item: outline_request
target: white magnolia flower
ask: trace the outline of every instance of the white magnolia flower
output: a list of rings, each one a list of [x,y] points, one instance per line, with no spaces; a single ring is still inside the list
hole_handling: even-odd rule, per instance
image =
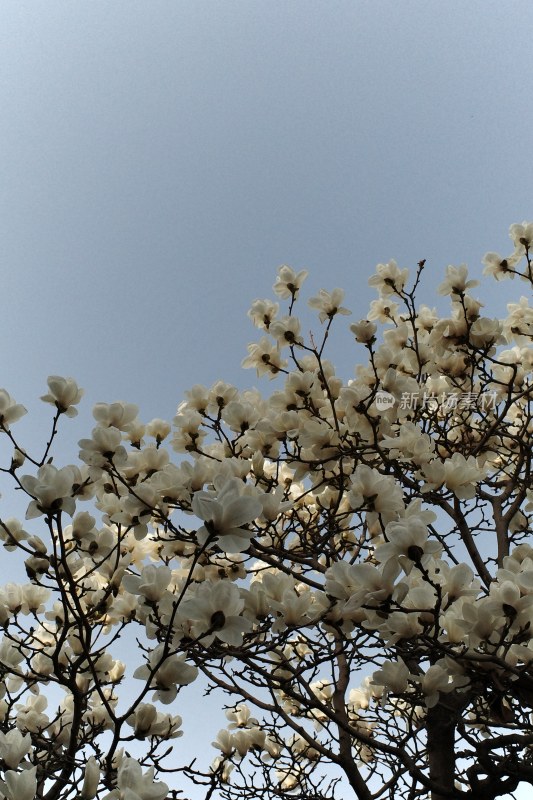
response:
[[[97,403],[93,409],[93,415],[100,426],[107,427],[113,427],[123,431],[127,431],[131,423],[135,422],[138,412],[138,406],[120,401],[111,404],[101,403]]]
[[[257,404],[246,400],[243,397],[239,400],[234,400],[228,403],[221,412],[221,418],[226,425],[235,433],[243,433],[257,424],[260,416],[260,409]]]
[[[34,584],[27,584],[22,587],[23,598],[22,607],[23,613],[32,613],[39,614],[43,612],[45,607],[45,604],[51,595],[51,591],[44,587],[38,586]]]
[[[232,755],[235,749],[232,732],[223,728],[219,732],[215,740],[211,743],[213,747],[221,751],[224,756],[228,757]]]
[[[403,291],[408,279],[408,268],[401,270],[393,259],[392,260],[385,264],[378,264],[376,267],[376,274],[368,280],[368,285],[376,288],[382,298],[393,294],[400,295]]]
[[[66,378],[59,376],[50,376],[47,380],[49,392],[41,397],[42,401],[55,405],[59,412],[69,417],[74,417],[79,412],[73,407],[79,403],[83,395],[83,390],[79,388],[76,382],[73,378]]]
[[[248,345],[248,356],[242,362],[243,368],[255,368],[259,378],[262,374],[269,374],[271,378],[275,377],[281,370],[287,368],[287,361],[281,358],[279,345],[274,344],[266,337],[262,337],[258,343],[252,343]]]
[[[344,298],[344,290],[335,287],[331,292],[321,289],[316,297],[311,298],[307,303],[310,307],[319,311],[319,318],[322,323],[327,319],[332,319],[336,314],[347,315],[352,313],[341,305]]]
[[[489,599],[484,602],[485,609],[498,616],[503,616],[507,617],[513,630],[529,629],[533,615],[533,593],[522,596],[519,583],[515,580],[504,580],[491,583]]]
[[[435,568],[432,574],[432,580],[440,585],[444,594],[444,601],[447,603],[453,603],[461,597],[475,597],[479,594],[480,588],[480,582],[474,579],[474,574],[470,567],[464,563],[451,566],[443,560],[439,560],[435,562]]]
[[[522,254],[526,251],[526,246],[530,251],[533,240],[533,222],[527,222],[525,221],[521,224],[514,224],[510,226],[509,235],[515,246],[517,253]]]
[[[284,316],[271,324],[269,331],[271,335],[275,338],[281,348],[302,343],[301,334],[301,327],[299,319],[294,316]]]
[[[248,314],[248,315],[256,327],[261,329],[268,330],[272,321],[275,319],[279,310],[279,304],[267,299],[267,300],[258,299],[253,302]]]
[[[354,334],[356,341],[365,344],[373,341],[378,327],[368,319],[364,319],[350,325],[350,331]]]
[[[425,703],[428,708],[432,708],[438,703],[439,699],[440,693],[448,693],[465,686],[469,683],[468,678],[458,673],[454,674],[444,668],[445,661],[430,666],[422,676],[414,676],[413,680],[418,681],[425,696]]]
[[[411,674],[403,659],[399,658],[397,662],[387,661],[383,662],[381,669],[373,673],[371,683],[377,686],[383,687],[388,691],[395,693],[400,693],[405,691],[408,686],[408,682],[411,677]]]
[[[356,469],[352,477],[351,487],[347,498],[352,509],[356,510],[362,507],[381,515],[386,523],[397,517],[404,508],[403,495],[401,488],[393,477],[388,475],[382,475],[379,471],[361,463]]]
[[[496,319],[492,319],[485,317],[478,317],[473,323],[470,329],[469,337],[472,344],[476,347],[486,347],[502,343],[505,341],[502,335],[502,325],[500,321]]]
[[[158,602],[165,594],[172,577],[172,573],[169,567],[165,565],[158,567],[154,565],[148,565],[143,568],[140,576],[130,574],[124,576],[122,583],[125,589],[132,594],[140,595],[150,602]]]
[[[28,533],[24,530],[21,522],[16,517],[10,517],[5,520],[3,525],[0,528],[0,539],[3,543],[4,548],[8,551],[13,551],[17,549],[17,543],[28,538]]]
[[[152,724],[157,720],[157,709],[152,704],[144,703],[140,703],[136,708],[134,713],[127,718],[127,723],[133,727],[137,737],[142,738],[149,734]]]
[[[367,316],[368,321],[377,321],[383,323],[392,321],[396,318],[399,306],[387,298],[380,298],[371,302],[369,312]]]
[[[520,260],[519,256],[515,255],[505,258],[494,252],[489,252],[484,255],[482,262],[484,266],[483,274],[492,276],[499,280],[507,277],[514,278],[516,267]]]
[[[141,766],[134,758],[124,758],[118,770],[117,781],[120,800],[163,800],[168,795],[169,787],[163,782],[154,782],[154,767],[150,768],[143,774]]]
[[[0,426],[2,426],[8,430],[10,425],[18,420],[28,412],[25,407],[15,402],[6,390],[0,388]]]
[[[147,664],[137,668],[132,677],[144,680],[148,680],[155,669],[155,673],[151,680],[151,688],[156,689],[156,697],[165,704],[172,702],[177,693],[177,685],[187,685],[193,682],[198,674],[198,668],[185,662],[185,656],[172,655],[164,658],[164,645],[160,644],[150,653]]]
[[[533,340],[533,309],[529,304],[528,298],[521,296],[519,303],[508,303],[507,308],[509,313],[507,318],[503,324],[503,330],[510,343],[513,339],[520,345],[529,345]]]
[[[28,613],[27,605],[24,609],[23,587],[17,584],[9,583],[0,588],[0,614],[2,617],[2,625],[13,614],[24,613]]]
[[[84,779],[81,792],[81,800],[93,800],[96,796],[97,791],[100,779],[100,769],[94,756],[91,756],[87,761],[85,769]]]
[[[278,270],[278,274],[273,289],[277,296],[283,299],[287,299],[292,297],[296,297],[308,273],[305,269],[297,273],[290,267],[286,265],[281,265]]]
[[[83,439],[79,441],[80,451],[79,456],[81,460],[91,467],[101,468],[108,465],[112,460],[115,466],[123,466],[127,461],[127,454],[125,449],[122,444],[122,436],[120,430],[116,427],[111,426],[107,427],[94,427],[91,439]]]
[[[486,473],[486,469],[480,467],[475,457],[473,456],[464,457],[461,453],[455,452],[452,457],[444,462],[444,482],[447,488],[453,492],[455,496],[461,499],[471,499],[475,496],[477,483],[481,481]]]
[[[215,773],[218,779],[224,784],[228,784],[230,781],[230,775],[234,768],[234,764],[226,760],[226,756],[218,756],[213,761],[210,768],[211,773]]]
[[[276,774],[279,784],[279,790],[282,792],[292,792],[298,787],[301,779],[299,767],[295,765],[276,770]]]
[[[206,435],[206,431],[202,427],[204,420],[202,414],[194,408],[190,408],[183,404],[178,408],[179,413],[174,417],[173,422],[176,429],[172,438],[172,446],[175,451],[182,453],[196,450],[201,444]]]
[[[223,551],[230,553],[242,552],[248,548],[253,533],[244,527],[262,514],[262,505],[257,496],[242,494],[245,487],[242,481],[237,478],[229,478],[218,492],[199,491],[194,494],[191,507],[195,515],[204,520],[204,524],[197,532],[198,541],[202,546],[213,539]]]
[[[428,539],[428,531],[426,526],[422,521],[415,518],[410,518],[388,523],[385,530],[387,542],[377,547],[375,553],[376,560],[381,563],[385,563],[394,558],[399,562],[407,574],[415,564],[425,565],[435,556],[441,552],[443,546],[437,541]]]
[[[25,475],[19,480],[23,488],[34,499],[30,502],[26,515],[26,519],[31,519],[41,515],[63,511],[72,516],[75,510],[75,501],[72,495],[76,469],[68,466],[58,470],[53,464],[46,464],[40,467],[36,476]]]
[[[155,418],[148,423],[145,429],[146,435],[154,438],[159,445],[169,434],[171,430],[171,425],[167,421],[157,418]]]
[[[153,736],[158,736],[167,739],[172,739],[181,737],[184,731],[180,730],[182,723],[182,719],[180,715],[174,715],[158,712],[155,720],[152,724],[150,728],[149,734]]]
[[[188,598],[180,607],[180,614],[191,626],[191,632],[194,637],[201,637],[201,641],[204,646],[208,646],[217,638],[221,641],[233,646],[241,646],[243,639],[243,634],[251,630],[252,626],[251,621],[242,615],[245,603],[237,586],[227,581],[210,582],[206,581],[197,587],[193,597]]]
[[[439,286],[437,292],[442,295],[451,295],[451,296],[464,294],[468,289],[478,285],[480,283],[476,280],[468,280],[468,270],[467,265],[463,264],[458,267],[450,265],[446,268],[446,278]]]
[[[396,579],[400,571],[400,565],[396,559],[391,558],[383,565],[377,567],[367,562],[352,565],[343,560],[333,565],[327,570],[325,588],[328,595],[341,601],[338,605],[338,612],[345,620],[361,621],[367,616],[364,607],[377,607],[392,596]]]
[[[19,729],[14,728],[6,733],[0,732],[0,757],[9,769],[16,769],[24,756],[28,755],[31,749],[31,738],[29,733],[23,736]]]
[[[252,748],[264,748],[266,737],[266,732],[256,727],[256,728],[243,729],[232,732],[225,730],[219,731],[217,738],[211,745],[220,750],[226,757],[231,755],[236,752],[242,759]]]
[[[10,770],[5,773],[5,783],[3,787],[6,800],[34,800],[37,789],[36,766],[19,772]]]
[[[50,723],[49,717],[44,712],[48,704],[47,699],[42,695],[34,695],[27,698],[25,705],[17,706],[17,718],[16,723],[18,728],[22,731],[28,731],[32,733],[40,732],[47,727]]]
[[[287,589],[283,594],[280,602],[271,601],[272,608],[279,616],[274,626],[274,630],[282,630],[286,627],[306,625],[319,616],[320,612],[324,610],[316,599],[314,594],[306,587],[298,587],[299,591],[294,587],[291,589]]]
[[[257,720],[251,716],[250,708],[244,703],[241,703],[236,705],[233,709],[228,709],[225,714],[230,723],[228,726],[229,729],[242,728],[248,728],[256,726],[259,724]]]

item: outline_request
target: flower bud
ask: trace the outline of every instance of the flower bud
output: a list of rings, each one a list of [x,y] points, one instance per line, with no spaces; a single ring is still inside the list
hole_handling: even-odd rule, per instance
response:
[[[100,778],[100,769],[93,755],[88,760],[86,765],[84,779],[81,794],[81,800],[92,800],[95,798]]]

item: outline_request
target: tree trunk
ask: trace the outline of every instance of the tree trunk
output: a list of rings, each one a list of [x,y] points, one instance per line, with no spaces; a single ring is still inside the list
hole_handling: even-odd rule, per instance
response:
[[[453,710],[445,707],[440,703],[427,711],[427,747],[430,778],[439,786],[439,790],[433,791],[431,795],[431,800],[448,800],[454,794],[455,762],[455,716]]]

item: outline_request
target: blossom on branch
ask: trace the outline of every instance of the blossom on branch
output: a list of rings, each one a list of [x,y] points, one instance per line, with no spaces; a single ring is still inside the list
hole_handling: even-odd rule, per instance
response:
[[[253,534],[246,526],[262,514],[262,507],[259,497],[254,493],[245,495],[245,486],[238,478],[231,478],[221,486],[220,491],[199,491],[194,494],[191,506],[193,513],[205,522],[197,532],[197,538],[200,545],[204,545],[209,541],[216,541],[218,545],[224,552],[237,553],[247,549]]]

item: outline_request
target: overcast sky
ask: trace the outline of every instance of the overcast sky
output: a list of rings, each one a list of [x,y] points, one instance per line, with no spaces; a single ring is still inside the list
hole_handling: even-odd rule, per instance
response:
[[[533,5],[530,0],[367,0],[286,0],[142,0],[4,0],[0,4],[0,122],[1,384],[33,412],[49,374],[72,375],[86,388],[86,402],[71,435],[73,442],[90,431],[92,403],[121,399],[139,403],[143,420],[172,416],[187,387],[223,378],[240,386],[259,385],[254,374],[240,371],[247,344],[258,337],[245,315],[253,298],[269,296],[277,267],[283,263],[310,270],[309,290],[344,286],[355,320],[365,316],[372,294],[365,285],[377,262],[395,258],[402,267],[428,259],[421,297],[431,305],[445,265],[467,262],[475,274],[487,249],[509,253],[508,225],[533,218],[533,58],[531,44]],[[332,359],[346,378],[353,374],[353,337],[339,337]],[[521,292],[517,284],[489,284],[494,307]],[[20,427],[32,441],[48,410],[44,408]]]

